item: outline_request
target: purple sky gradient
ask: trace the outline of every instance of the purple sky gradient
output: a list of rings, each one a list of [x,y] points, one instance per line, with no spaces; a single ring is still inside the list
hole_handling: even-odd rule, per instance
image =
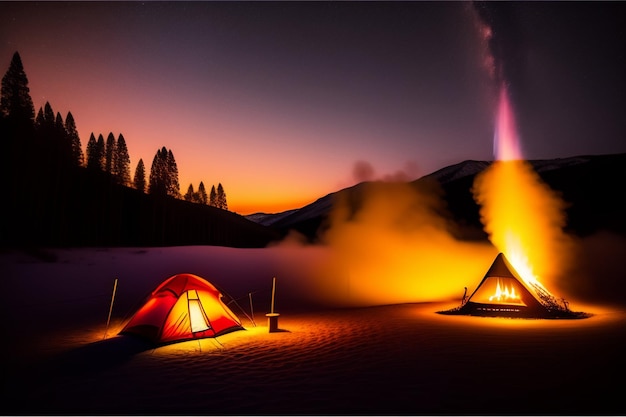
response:
[[[465,159],[491,159],[496,87],[483,65],[486,47],[480,32],[478,14],[468,2],[211,2],[0,2],[0,67],[5,71],[15,50],[21,53],[36,110],[48,100],[55,111],[73,113],[84,148],[91,132],[123,134],[128,145],[133,173],[140,157],[149,171],[155,153],[162,145],[172,150],[178,163],[181,192],[203,180],[206,187],[223,183],[231,210],[244,214],[260,211],[274,212],[303,206],[328,193],[353,185],[365,171],[369,178],[416,178]],[[488,4],[482,13],[494,30],[493,52],[505,65],[524,155],[529,159],[626,152],[626,33],[624,27],[624,3],[508,2],[507,6]]]

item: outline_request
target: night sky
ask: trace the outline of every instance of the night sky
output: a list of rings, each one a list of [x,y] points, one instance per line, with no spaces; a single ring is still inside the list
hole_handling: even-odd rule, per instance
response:
[[[15,50],[21,54],[36,111],[48,101],[57,113],[73,113],[84,148],[90,134],[124,134],[130,154],[132,174],[140,157],[149,171],[155,152],[164,145],[172,151],[178,164],[181,193],[203,181],[206,187],[223,183],[231,210],[244,214],[260,211],[275,212],[303,206],[328,193],[368,179],[413,179],[466,159],[491,160],[494,117],[498,85],[503,82],[509,86],[525,158],[532,159],[626,152],[626,8],[624,2],[489,2],[481,4],[449,2],[0,2],[0,68],[4,74]]]

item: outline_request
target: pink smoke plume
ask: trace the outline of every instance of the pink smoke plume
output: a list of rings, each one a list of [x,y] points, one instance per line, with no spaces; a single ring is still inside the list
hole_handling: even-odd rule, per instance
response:
[[[493,145],[494,153],[494,157],[498,160],[522,160],[522,154],[515,121],[514,113],[506,86],[503,82],[500,88]]]

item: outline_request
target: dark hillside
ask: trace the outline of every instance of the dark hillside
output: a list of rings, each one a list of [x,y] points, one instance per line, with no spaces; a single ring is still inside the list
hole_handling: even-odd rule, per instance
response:
[[[1,244],[10,247],[28,247],[45,246],[49,247],[108,246],[154,246],[209,245],[239,247],[262,247],[281,236],[272,229],[252,222],[237,214],[206,205],[195,204],[169,197],[159,197],[113,183],[110,176],[82,168],[63,168],[48,166],[46,171],[49,175],[42,174],[33,180],[33,172],[24,172],[21,177],[15,179],[16,189],[10,201],[10,208],[3,218]],[[31,192],[28,184],[37,184],[37,192]]]
[[[580,235],[587,235],[601,229],[609,230],[626,235],[626,154],[616,154],[614,155],[596,156],[588,157],[588,162],[579,164],[565,166],[560,169],[547,171],[542,174],[542,178],[555,190],[561,192],[563,199],[571,205],[567,210],[568,220],[568,229]]]

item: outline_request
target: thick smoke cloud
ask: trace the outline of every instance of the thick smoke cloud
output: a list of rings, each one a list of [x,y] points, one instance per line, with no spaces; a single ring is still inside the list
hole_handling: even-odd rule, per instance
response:
[[[341,195],[334,204],[330,217],[329,226],[321,238],[330,251],[327,268],[317,281],[320,298],[331,304],[346,306],[373,305],[440,300],[461,299],[465,286],[476,285],[497,253],[491,245],[457,241],[448,231],[448,221],[441,191],[436,183],[415,183],[375,181],[361,185],[357,195]]]

